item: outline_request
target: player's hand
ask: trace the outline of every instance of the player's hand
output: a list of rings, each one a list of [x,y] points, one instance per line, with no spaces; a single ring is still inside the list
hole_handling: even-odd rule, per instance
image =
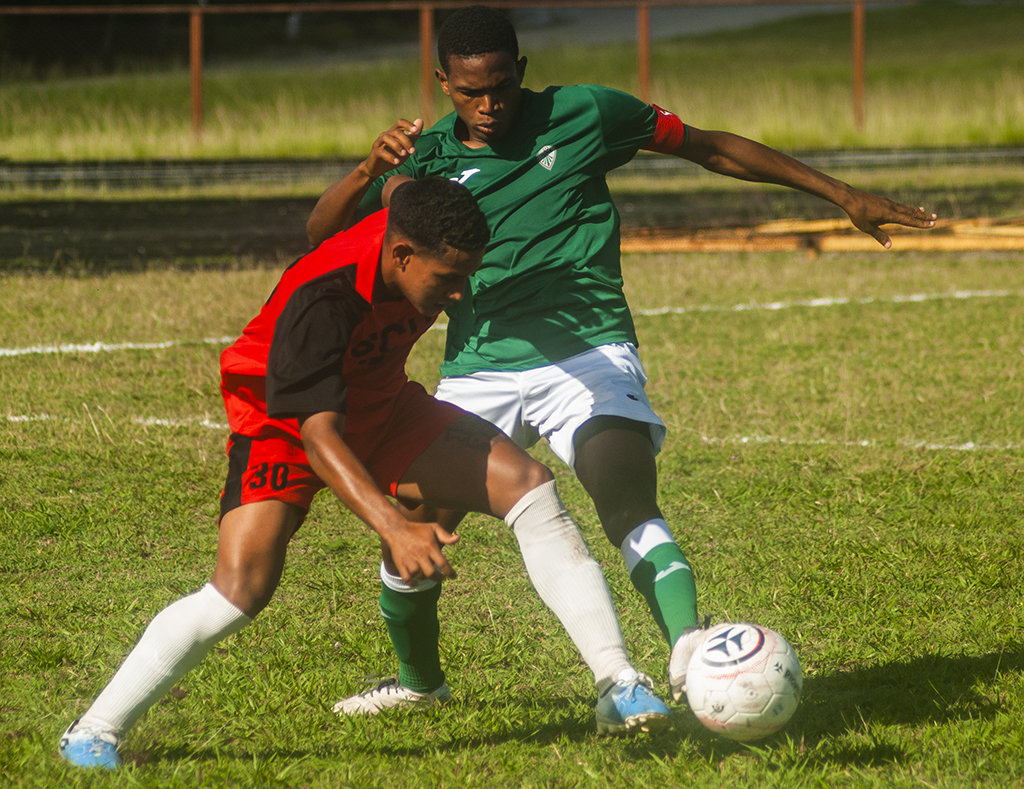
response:
[[[885,198],[854,189],[851,203],[844,207],[855,227],[874,238],[886,249],[891,248],[891,240],[888,234],[879,227],[885,224],[897,224],[912,228],[929,229],[935,226],[936,214],[927,212],[922,208],[912,208]]]
[[[411,122],[400,118],[391,128],[379,135],[372,145],[370,154],[363,164],[368,174],[374,179],[388,172],[406,161],[415,151],[415,143],[423,130],[423,119],[417,119]]]
[[[445,557],[442,550],[444,546],[453,544],[459,540],[458,535],[449,533],[439,523],[419,523],[406,521],[406,526],[399,531],[384,538],[392,564],[404,581],[413,583],[428,579],[437,580],[457,578],[457,574]]]

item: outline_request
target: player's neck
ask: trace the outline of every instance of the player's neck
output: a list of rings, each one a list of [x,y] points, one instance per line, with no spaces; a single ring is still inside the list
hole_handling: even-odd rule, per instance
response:
[[[398,301],[404,298],[395,281],[393,270],[385,271],[387,264],[384,259],[384,251],[383,248],[375,274],[371,298],[371,304]]]
[[[488,147],[489,143],[481,140],[471,139],[468,128],[461,118],[456,120],[454,127],[454,134],[457,140],[467,147],[473,149],[478,149]]]

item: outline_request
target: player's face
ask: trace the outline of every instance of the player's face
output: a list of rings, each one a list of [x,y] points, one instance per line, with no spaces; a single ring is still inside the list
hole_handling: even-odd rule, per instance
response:
[[[396,284],[399,291],[423,315],[429,317],[438,315],[454,303],[462,299],[469,277],[480,267],[484,250],[468,251],[445,247],[441,254],[432,253],[422,250],[410,249],[405,259],[400,262],[396,272]]]
[[[467,138],[463,141],[470,147],[476,148],[489,145],[503,137],[515,121],[522,101],[522,83],[526,65],[526,57],[516,62],[510,53],[494,52],[470,58],[450,58],[447,74],[440,70],[436,72],[444,93],[449,96],[460,119],[466,128]]]

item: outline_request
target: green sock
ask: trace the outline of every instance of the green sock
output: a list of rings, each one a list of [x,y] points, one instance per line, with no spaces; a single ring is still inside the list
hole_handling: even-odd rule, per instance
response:
[[[406,593],[397,592],[382,584],[380,599],[380,608],[387,627],[392,644],[400,662],[399,679],[402,685],[417,691],[431,691],[439,687],[445,680],[439,657],[439,623],[437,615],[437,604],[441,591],[441,584],[422,591]]]
[[[689,563],[675,542],[660,544],[649,551],[633,569],[630,575],[633,585],[645,598],[655,620],[670,646],[674,645],[685,629],[695,627],[698,621],[696,584]]]

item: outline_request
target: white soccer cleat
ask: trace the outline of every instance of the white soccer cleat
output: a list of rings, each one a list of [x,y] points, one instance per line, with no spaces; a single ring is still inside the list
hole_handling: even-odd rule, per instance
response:
[[[401,685],[397,678],[392,677],[384,680],[371,689],[342,700],[333,706],[333,711],[339,715],[374,715],[384,710],[397,708],[402,709],[429,708],[445,704],[451,699],[451,693],[446,681],[434,690],[428,692],[416,691]]]
[[[704,640],[707,634],[707,618],[703,626],[687,629],[676,642],[671,651],[668,666],[668,678],[671,695],[674,701],[679,702],[686,696],[686,676],[691,657]]]

